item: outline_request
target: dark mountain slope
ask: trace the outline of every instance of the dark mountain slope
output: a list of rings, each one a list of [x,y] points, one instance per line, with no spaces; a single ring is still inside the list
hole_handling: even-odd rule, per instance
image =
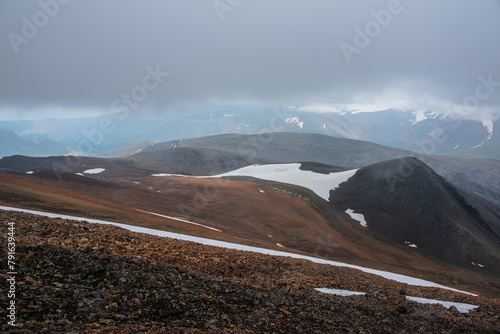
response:
[[[5,157],[0,160],[0,171],[6,172],[25,173],[29,171],[44,170],[51,170],[56,171],[56,175],[60,180],[69,178],[63,173],[83,173],[87,170],[95,168],[103,168],[104,172],[93,175],[97,177],[114,178],[126,178],[141,177],[155,172],[155,170],[146,170],[132,166],[133,161],[125,158],[108,159],[91,157],[56,156],[46,157],[29,157],[15,155],[17,156]],[[85,176],[90,176],[93,174],[85,174]]]
[[[140,153],[123,158],[73,157],[69,156],[31,157],[16,155],[0,159],[0,170],[6,172],[14,172],[23,173],[39,169],[50,169],[67,173],[80,173],[93,168],[105,168],[104,172],[98,174],[99,177],[117,178],[124,177],[133,177],[149,175],[156,173],[164,173],[194,175],[212,175],[226,172],[263,161],[255,159],[249,159],[242,155],[209,149],[182,147],[177,148]]]
[[[493,130],[491,134],[487,134],[486,138],[483,138],[484,142],[481,144],[471,148],[465,148],[461,149],[457,152],[451,152],[447,155],[453,156],[457,156],[477,158],[489,158],[493,159],[500,160],[500,134],[497,132],[500,127],[500,119],[495,120],[497,121],[493,121]]]
[[[484,195],[490,199],[500,203],[500,161],[489,159],[476,159],[456,157],[451,157],[432,155],[419,155],[418,158],[433,169],[436,173],[444,177],[447,181],[460,188],[464,188],[471,192]]]
[[[337,166],[359,167],[381,161],[409,155],[409,152],[363,141],[339,138],[316,134],[302,134],[281,132],[256,135],[243,135],[231,134],[173,141],[158,144],[145,148],[143,152],[167,149],[175,147],[187,147],[206,148],[241,155],[248,159],[265,161],[267,163],[285,163],[301,161],[310,161]]]
[[[314,134],[284,133],[271,133],[258,135],[222,135],[166,142],[146,147],[139,153],[126,158],[102,159],[87,157],[51,157],[39,160],[16,156],[0,160],[0,169],[12,169],[24,172],[35,169],[53,169],[76,173],[89,168],[102,167],[108,169],[99,177],[125,176],[124,171],[128,175],[154,172],[207,175],[220,173],[255,163],[282,163],[306,161],[334,166],[353,167],[361,167],[387,160],[411,156],[416,156],[453,185],[485,196],[489,200],[500,202],[500,162],[495,160],[460,158],[420,154],[361,141]],[[113,171],[111,165],[117,166],[117,170]]]
[[[282,132],[257,135],[245,135],[231,134],[179,140],[161,143],[147,147],[143,151],[153,151],[181,147],[206,148],[241,155],[250,160],[267,163],[285,163],[303,161],[309,161],[336,166],[355,167],[361,167],[387,160],[411,156],[417,156],[439,174],[456,186],[462,187],[472,192],[476,192],[496,201],[500,201],[500,162],[495,160],[458,158],[423,154],[388,147],[368,142],[334,137],[316,134],[291,133]]]
[[[155,144],[156,143],[150,140],[146,140],[148,141],[144,141],[136,143],[129,144],[109,151],[104,152],[100,154],[96,155],[96,157],[107,158],[114,158],[127,157],[140,152],[142,149],[148,146]]]
[[[496,273],[500,272],[500,237],[498,230],[500,223],[493,213],[495,208],[489,206],[488,221],[483,217],[478,209],[471,205],[460,191],[422,162],[415,158],[404,158],[374,164],[359,170],[351,179],[340,185],[331,196],[332,205],[343,211],[349,208],[364,215],[370,231],[389,240],[404,245],[406,241],[418,245],[416,249],[427,255],[433,256],[461,266],[474,267],[472,262],[484,265],[485,270]],[[474,198],[474,194],[468,194],[468,198]]]
[[[126,158],[132,162],[131,165],[141,168],[166,173],[193,175],[213,175],[237,169],[256,163],[257,159],[250,159],[242,155],[209,149],[183,147],[168,149],[140,153]]]

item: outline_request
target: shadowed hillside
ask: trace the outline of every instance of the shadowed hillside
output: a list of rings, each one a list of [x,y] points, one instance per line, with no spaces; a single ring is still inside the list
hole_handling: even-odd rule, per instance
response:
[[[417,250],[429,255],[471,268],[478,263],[484,266],[488,272],[500,273],[500,233],[500,223],[498,219],[486,220],[478,209],[472,206],[457,189],[422,162],[414,158],[406,158],[377,163],[361,169],[350,179],[339,187],[330,198],[334,206],[342,210],[351,209],[364,215],[371,231],[392,241],[404,245],[406,241],[417,246]]]

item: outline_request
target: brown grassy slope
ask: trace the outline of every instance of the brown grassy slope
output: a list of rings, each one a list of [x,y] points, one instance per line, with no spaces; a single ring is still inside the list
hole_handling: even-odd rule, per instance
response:
[[[236,180],[204,179],[178,177],[150,177],[142,180],[143,186],[161,190],[160,203],[155,203],[160,211],[167,206],[174,212],[179,206],[188,216],[215,223],[217,227],[234,235],[251,240],[268,242],[273,245],[275,241],[285,246],[287,251],[300,251],[312,255],[407,274],[458,286],[481,291],[500,289],[497,278],[489,276],[481,276],[443,263],[425,258],[417,251],[381,240],[352,220],[345,213],[335,211],[323,201],[313,194],[293,186],[289,187],[266,181],[245,182]],[[176,201],[180,196],[185,196],[182,201]]]
[[[410,275],[454,286],[458,288],[489,292],[495,292],[494,278],[482,277],[470,272],[426,259],[416,251],[383,241],[375,237],[344,213],[326,210],[311,197],[301,199],[286,193],[296,189],[285,188],[275,189],[275,184],[260,184],[246,181],[203,179],[177,177],[173,178],[147,177],[140,180],[140,184],[122,181],[120,188],[97,185],[85,185],[63,182],[52,179],[42,179],[32,176],[20,176],[0,174],[0,204],[53,211],[98,219],[102,219],[239,243],[306,254]],[[202,224],[220,229],[223,233],[135,211],[135,208],[172,216],[183,217]]]
[[[89,181],[89,185],[79,183],[61,182],[56,179],[46,179],[28,175],[0,174],[0,205],[10,206],[78,216],[111,221],[120,223],[129,224],[180,233],[197,234],[202,228],[204,233],[213,237],[215,233],[200,227],[164,218],[157,217],[142,213],[127,205],[126,198],[142,198],[146,201],[156,196],[154,192],[141,190],[140,188],[132,186],[128,188],[109,186],[96,185]]]
[[[230,250],[130,232],[116,227],[0,211],[1,226],[16,222],[18,268],[17,317],[25,332],[48,333],[134,333],[138,332],[163,333],[188,332],[193,333],[262,333],[391,332],[457,332],[496,333],[499,328],[500,300],[483,296],[475,297],[440,289],[409,286],[351,269],[316,264],[305,261]],[[426,305],[405,301],[405,295],[409,295],[475,304],[481,306],[469,314],[462,314],[437,305]],[[366,296],[342,297],[322,294],[314,290],[317,286],[368,292]],[[6,298],[2,292],[0,314],[5,317]],[[5,277],[1,277],[0,289],[7,289]],[[3,247],[0,253],[0,264],[6,259]],[[2,330],[7,330],[6,324],[2,324]]]

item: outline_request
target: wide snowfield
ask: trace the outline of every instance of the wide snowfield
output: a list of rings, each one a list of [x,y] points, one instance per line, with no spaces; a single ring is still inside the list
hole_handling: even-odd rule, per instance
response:
[[[310,171],[300,170],[301,163],[292,163],[290,164],[279,164],[257,165],[253,165],[245,167],[229,172],[213,176],[204,177],[202,178],[233,176],[241,176],[254,177],[259,179],[291,184],[307,188],[311,190],[319,196],[328,201],[330,194],[330,190],[336,189],[341,183],[346,181],[356,173],[357,169],[334,173],[327,174],[323,174]],[[151,176],[185,176],[174,174],[154,174]]]
[[[123,228],[133,232],[145,233],[162,237],[167,237],[175,239],[195,242],[206,245],[221,247],[231,249],[254,252],[267,255],[288,257],[308,260],[315,263],[324,264],[355,269],[368,273],[380,276],[394,281],[416,286],[433,287],[440,288],[476,296],[476,294],[459,290],[428,281],[421,279],[389,272],[367,268],[349,264],[333,261],[297,254],[273,250],[220,241],[158,230],[130,225],[123,224],[106,221],[44,212],[10,207],[0,206],[0,210],[23,212],[49,217],[91,222],[92,223],[108,224]]]
[[[328,201],[330,194],[330,190],[336,189],[341,183],[346,181],[356,173],[357,169],[341,172],[326,174],[316,173],[316,172],[300,170],[301,163],[294,163],[290,164],[281,164],[255,165],[249,166],[226,173],[218,175],[218,177],[229,176],[245,176],[301,186],[311,190],[324,199]]]

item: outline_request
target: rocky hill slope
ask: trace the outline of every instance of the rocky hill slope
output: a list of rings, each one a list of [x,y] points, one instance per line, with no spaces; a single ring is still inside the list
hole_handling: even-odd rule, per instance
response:
[[[369,229],[376,234],[401,245],[410,244],[423,253],[452,263],[471,268],[476,266],[487,267],[490,272],[500,274],[500,221],[495,217],[487,219],[485,214],[471,205],[461,192],[417,158],[404,158],[374,164],[361,169],[350,179],[333,192],[330,198],[334,206],[343,211],[350,209],[364,215]]]
[[[400,332],[456,332],[497,333],[500,327],[500,301],[486,296],[473,296],[441,289],[410,286],[351,269],[311,263],[307,261],[231,250],[130,232],[116,227],[1,211],[0,218],[3,227],[9,222],[15,222],[17,239],[17,322],[24,333],[141,333],[253,333]],[[473,304],[479,307],[467,313],[461,313],[454,308],[447,309],[440,305],[422,304],[407,300],[405,296],[424,297]],[[367,292],[364,296],[338,296],[317,292],[315,288],[332,288]],[[6,317],[6,275],[2,275],[0,289],[2,289],[0,315]],[[2,247],[0,262],[5,264],[6,250]],[[9,331],[7,325],[3,322],[1,331]]]

